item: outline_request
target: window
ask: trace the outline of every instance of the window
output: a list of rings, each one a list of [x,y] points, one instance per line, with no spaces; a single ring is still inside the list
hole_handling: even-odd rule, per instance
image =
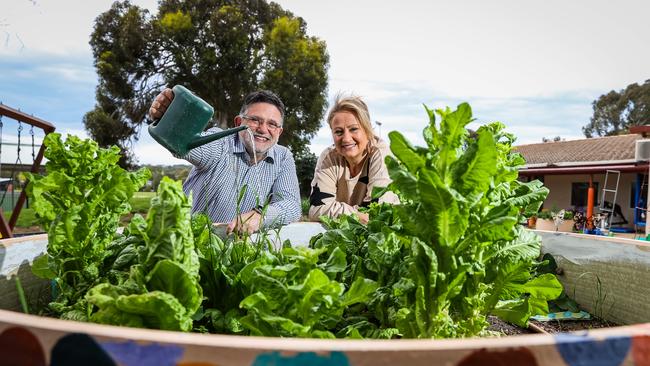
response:
[[[571,205],[575,207],[587,207],[587,195],[589,186],[589,182],[572,182],[571,199]],[[598,182],[593,182],[594,192],[594,206],[597,206],[599,201],[599,195]]]

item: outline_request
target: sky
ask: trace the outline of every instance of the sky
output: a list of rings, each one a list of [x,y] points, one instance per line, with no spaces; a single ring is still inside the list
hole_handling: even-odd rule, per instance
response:
[[[424,144],[420,133],[428,122],[423,104],[431,108],[455,107],[462,102],[470,103],[476,121],[469,127],[500,120],[516,135],[518,144],[537,143],[556,136],[569,140],[584,138],[581,128],[588,123],[593,112],[591,103],[602,94],[650,79],[650,0],[571,0],[523,1],[519,0],[415,1],[330,0],[326,1],[280,0],[278,4],[306,20],[308,35],[325,40],[330,58],[328,94],[331,103],[337,93],[354,93],[367,101],[376,132],[385,138],[390,130],[398,130],[416,144]],[[87,136],[81,121],[84,114],[93,108],[97,81],[89,41],[95,17],[108,9],[113,1],[33,0],[0,0],[0,102],[53,123],[59,132]],[[183,164],[153,140],[144,128],[133,148],[140,164]],[[17,139],[16,121],[4,118],[1,163],[17,159],[12,143]],[[309,146],[316,155],[332,142],[329,128],[324,120],[321,129]],[[132,0],[133,4],[155,11],[156,0]],[[21,149],[21,161],[30,160],[30,147]],[[22,139],[30,137],[24,129]],[[36,144],[41,138],[36,130]]]

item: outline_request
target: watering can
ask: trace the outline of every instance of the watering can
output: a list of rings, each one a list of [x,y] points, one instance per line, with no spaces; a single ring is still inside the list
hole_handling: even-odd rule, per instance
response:
[[[178,156],[184,156],[192,149],[205,144],[235,133],[247,128],[248,127],[243,125],[238,127],[203,136],[201,134],[209,122],[214,112],[213,107],[184,87],[180,85],[173,86],[174,98],[160,120],[156,121],[149,125],[148,129],[151,136],[159,143],[175,155]]]

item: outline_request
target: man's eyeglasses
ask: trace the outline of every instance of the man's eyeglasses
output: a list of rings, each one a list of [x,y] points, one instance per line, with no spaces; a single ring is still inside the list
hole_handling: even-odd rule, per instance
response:
[[[268,130],[273,131],[274,131],[283,127],[280,124],[275,121],[271,120],[265,120],[261,117],[253,116],[241,115],[241,118],[245,119],[249,121],[248,125],[255,128],[265,123],[266,123]]]

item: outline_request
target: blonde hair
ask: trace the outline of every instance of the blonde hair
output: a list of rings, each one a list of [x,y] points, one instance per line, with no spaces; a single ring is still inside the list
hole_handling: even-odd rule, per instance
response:
[[[328,114],[327,121],[330,127],[335,114],[341,112],[349,112],[356,118],[367,135],[369,142],[369,146],[373,146],[375,141],[377,138],[375,135],[371,125],[371,121],[367,105],[359,96],[337,94],[334,105],[331,108]]]

